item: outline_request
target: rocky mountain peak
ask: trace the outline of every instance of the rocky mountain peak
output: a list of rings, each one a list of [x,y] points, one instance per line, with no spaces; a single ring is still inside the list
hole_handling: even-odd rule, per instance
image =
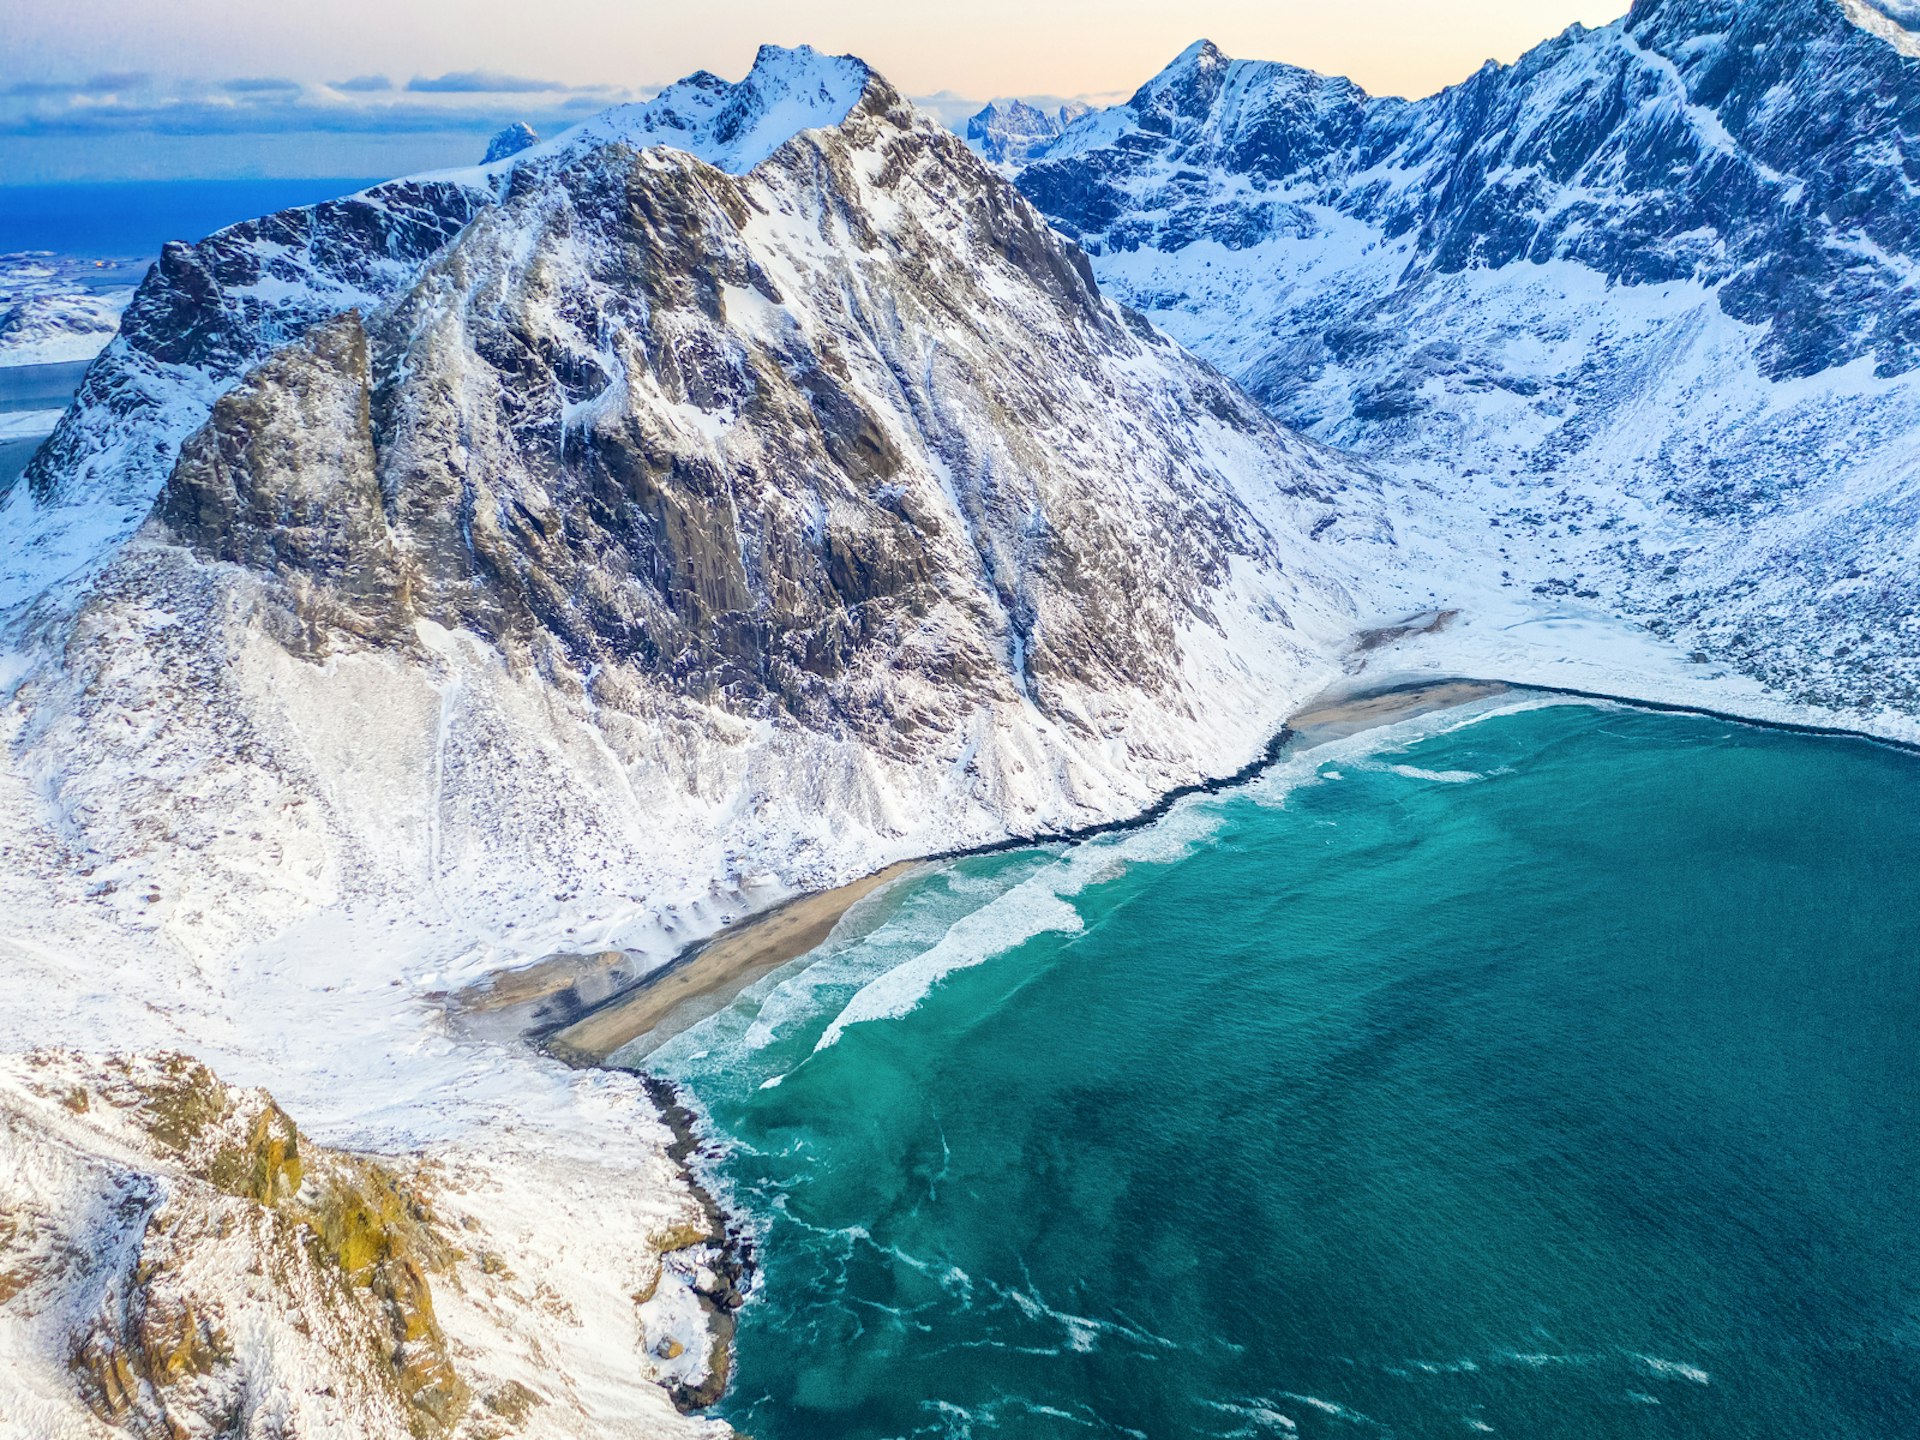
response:
[[[851,56],[828,56],[809,46],[761,46],[749,74],[733,83],[703,71],[679,81],[648,100],[613,107],[522,155],[521,164],[561,161],[596,146],[616,142],[638,149],[668,144],[732,174],[749,171],[801,130],[839,125],[865,96],[877,77],[865,63]]]
[[[539,134],[526,122],[515,122],[498,131],[490,140],[483,157],[482,164],[493,164],[526,150],[539,142]]]
[[[1167,125],[1176,118],[1191,120],[1203,118],[1211,108],[1223,85],[1230,62],[1210,40],[1201,39],[1188,46],[1162,71],[1138,90],[1127,105],[1150,127],[1155,120]]]
[[[617,106],[497,164],[388,182],[356,195],[240,223],[196,243],[171,242],[131,303],[119,337],[88,370],[79,398],[0,507],[0,609],[41,593],[52,577],[82,572],[130,536],[145,515],[186,437],[206,419],[212,402],[252,365],[322,320],[353,308],[369,312],[388,300],[477,215],[550,173],[610,144],[634,151],[670,146],[730,174],[750,171],[803,130],[841,125],[859,105],[881,112],[903,111],[905,102],[857,58],[825,56],[812,48],[765,46],[746,77],[734,83],[700,71],[645,102]]]
[[[1091,112],[1088,105],[1070,101],[1050,110],[1020,99],[993,100],[969,119],[965,133],[968,144],[993,163],[1019,163],[1032,159],[1053,144],[1075,120]]]

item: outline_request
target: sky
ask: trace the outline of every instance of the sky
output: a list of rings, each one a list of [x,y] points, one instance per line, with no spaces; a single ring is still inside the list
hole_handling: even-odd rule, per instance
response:
[[[258,176],[377,176],[474,161],[492,130],[525,119],[544,133],[703,68],[733,79],[745,73],[759,44],[768,41],[860,54],[906,94],[932,101],[949,120],[997,96],[1085,97],[1105,104],[1124,97],[1202,35],[1236,57],[1281,60],[1351,77],[1375,94],[1423,95],[1463,79],[1487,59],[1509,60],[1572,23],[1608,24],[1627,0],[1369,0],[1363,7],[1297,0],[975,0],[962,5],[916,5],[887,0],[726,0],[661,5],[642,0],[569,0],[552,8],[511,0],[0,0],[0,185],[86,179]]]

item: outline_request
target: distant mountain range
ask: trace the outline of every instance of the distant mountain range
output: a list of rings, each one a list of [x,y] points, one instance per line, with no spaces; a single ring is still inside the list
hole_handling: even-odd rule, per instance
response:
[[[1090,112],[1090,107],[1080,102],[1071,102],[1049,109],[1014,99],[991,102],[968,120],[965,133],[968,143],[986,158],[996,163],[1020,162],[1032,159],[1059,138],[1068,126]]]
[[[1103,286],[1242,382],[1284,421],[1431,486],[1479,526],[1500,529],[1502,565],[1550,593],[1584,594],[1804,700],[1862,710],[1920,708],[1920,672],[1905,621],[1920,610],[1920,581],[1905,544],[1920,513],[1920,285],[1920,47],[1909,6],[1845,0],[1643,0],[1618,24],[1567,33],[1422,102],[1371,98],[1351,83],[1279,64],[1229,60],[1205,42],[1192,46],[1125,104],[1081,118],[1021,169],[1020,188],[1089,254]]]

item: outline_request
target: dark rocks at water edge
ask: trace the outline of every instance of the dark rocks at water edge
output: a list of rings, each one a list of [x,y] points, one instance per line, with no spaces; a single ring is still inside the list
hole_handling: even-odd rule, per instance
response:
[[[737,1327],[736,1314],[753,1288],[756,1267],[753,1235],[741,1223],[727,1216],[693,1171],[692,1160],[702,1147],[698,1118],[671,1081],[644,1073],[640,1078],[647,1095],[674,1137],[667,1153],[683,1170],[708,1223],[706,1235],[682,1237],[712,1247],[694,1289],[708,1324],[712,1347],[705,1378],[696,1384],[677,1383],[670,1388],[670,1397],[684,1414],[712,1407],[723,1396],[731,1375],[732,1348]]]

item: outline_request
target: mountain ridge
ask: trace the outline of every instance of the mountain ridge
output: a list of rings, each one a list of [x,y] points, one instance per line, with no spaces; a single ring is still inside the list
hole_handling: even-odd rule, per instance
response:
[[[1017,176],[1024,191],[1088,252],[1101,284],[1241,382],[1288,424],[1452,497],[1434,519],[1469,554],[1495,529],[1494,560],[1509,587],[1548,598],[1587,599],[1804,701],[1863,713],[1920,705],[1920,669],[1899,625],[1920,601],[1920,581],[1900,559],[1899,526],[1915,505],[1920,359],[1920,84],[1914,58],[1838,0],[1644,0],[1613,26],[1569,31],[1422,102],[1370,98],[1349,82],[1193,46],[1125,105],[1084,118]]]
[[[16,635],[70,637],[14,688],[45,795],[89,843],[185,870],[167,886],[207,897],[180,912],[208,936],[361,884],[474,883],[549,890],[631,891],[630,864],[676,891],[693,873],[771,870],[792,886],[846,878],[878,859],[1127,815],[1171,788],[1244,766],[1358,623],[1343,548],[1392,545],[1365,474],[1285,432],[1217,375],[1099,295],[1085,261],[974,155],[858,62],[766,49],[738,88],[701,76],[472,175],[425,177],[233,230],[162,260],[7,519],[27,525],[119,505],[123,518],[83,572],[14,610]],[[147,686],[207,696],[201,710],[138,728],[148,770],[234,788],[185,815],[162,788],[112,781],[137,755],[105,740],[122,658],[102,638],[139,633]],[[378,795],[348,763],[386,770],[327,717],[359,714],[374,674],[394,687],[392,752],[432,760]],[[222,815],[259,814],[303,859],[278,881],[256,873]],[[276,304],[260,299],[260,247],[301,223],[316,229]],[[553,763],[495,775],[498,736],[522,734]],[[688,851],[665,858],[643,838],[648,813],[679,816]],[[187,398],[152,406],[127,373],[167,376]],[[145,469],[96,484],[107,458],[132,453]],[[268,816],[286,785],[319,803]],[[770,116],[798,122],[840,115],[775,141]],[[684,148],[700,134],[737,174]],[[637,776],[661,798],[634,809]]]

